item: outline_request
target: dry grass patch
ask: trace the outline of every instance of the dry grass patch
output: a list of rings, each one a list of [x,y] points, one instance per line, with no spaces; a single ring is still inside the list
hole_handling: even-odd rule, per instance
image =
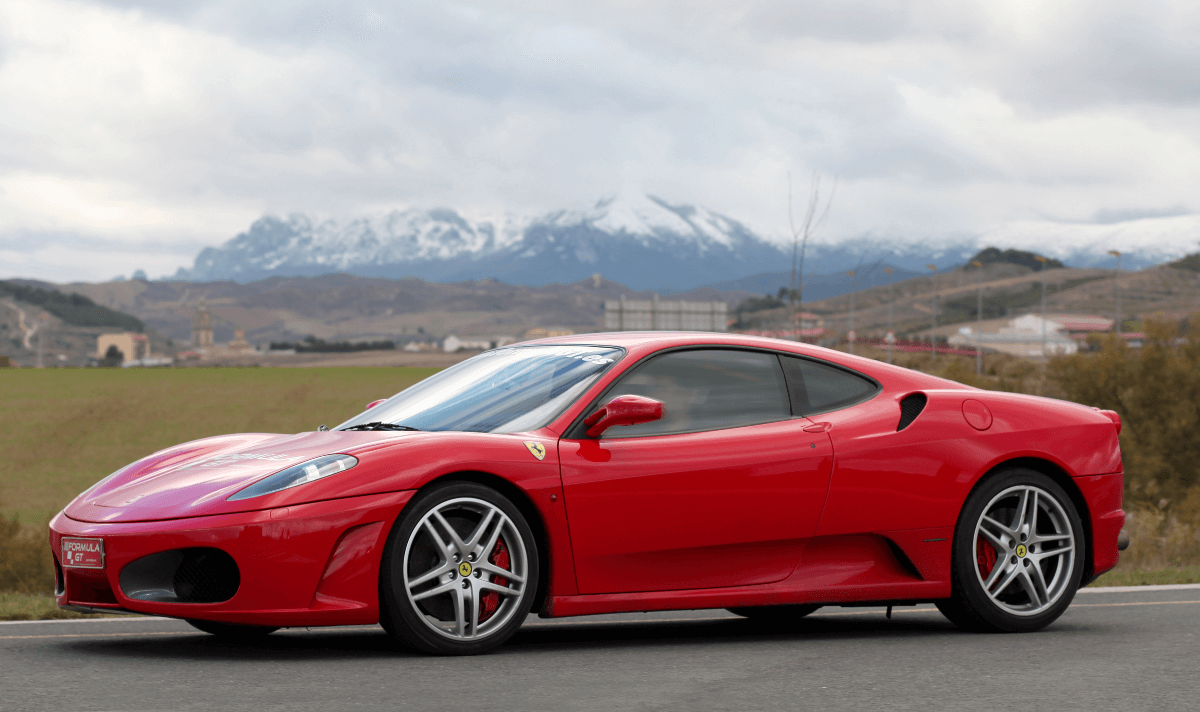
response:
[[[58,608],[53,597],[49,595],[40,594],[0,593],[0,621],[71,619],[108,617],[103,615],[82,614]]]
[[[1155,509],[1143,507],[1128,513],[1125,528],[1129,532],[1131,540],[1129,549],[1121,553],[1121,559],[1116,571],[1125,572],[1155,572],[1194,567],[1200,562],[1200,528],[1189,522]]]
[[[0,516],[0,591],[29,594],[51,592],[54,586],[54,572],[46,527],[25,527],[20,521]]]
[[[1129,586],[1200,583],[1200,528],[1177,517],[1155,509],[1143,507],[1128,513],[1125,528],[1131,535],[1130,548],[1120,554],[1120,561],[1115,569],[1103,575],[1092,584],[1096,586]]]

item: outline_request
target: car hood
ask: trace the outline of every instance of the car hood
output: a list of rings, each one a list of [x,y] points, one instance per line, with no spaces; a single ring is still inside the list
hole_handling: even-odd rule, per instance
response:
[[[229,496],[262,478],[296,464],[329,454],[361,455],[373,449],[394,444],[404,433],[320,431],[288,435],[264,434],[243,434],[209,438],[169,448],[137,461],[101,481],[75,499],[63,512],[72,519],[90,522],[124,522],[182,518],[257,510],[268,506],[262,498],[228,502]]]

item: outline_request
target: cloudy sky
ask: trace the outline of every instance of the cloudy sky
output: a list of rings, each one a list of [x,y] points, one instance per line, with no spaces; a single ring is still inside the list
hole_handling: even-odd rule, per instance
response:
[[[839,179],[837,199],[826,230],[828,240],[869,234],[913,241],[986,232],[1017,221],[1103,222],[1200,211],[1200,3],[1087,0],[695,0],[691,2],[652,0],[449,0],[395,3],[264,0],[134,1],[0,0],[0,274],[62,281],[106,279],[141,267],[154,278],[189,264],[201,247],[223,243],[264,213],[306,212],[340,219],[401,207],[451,206],[473,215],[580,207],[619,191],[641,191],[727,213],[769,236],[786,232],[787,173],[803,186],[814,173]]]

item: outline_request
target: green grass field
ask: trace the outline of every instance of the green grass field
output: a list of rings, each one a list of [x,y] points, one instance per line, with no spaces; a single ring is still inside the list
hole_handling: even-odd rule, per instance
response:
[[[115,470],[143,456],[172,445],[214,435],[241,432],[291,433],[314,430],[322,423],[332,427],[359,412],[372,400],[389,396],[430,375],[438,369],[398,368],[259,369],[192,368],[184,369],[0,369],[0,512],[32,526],[45,521],[84,489]]]

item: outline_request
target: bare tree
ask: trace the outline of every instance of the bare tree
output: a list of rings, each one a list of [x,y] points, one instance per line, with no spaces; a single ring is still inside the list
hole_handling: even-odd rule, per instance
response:
[[[818,233],[829,213],[836,192],[837,180],[835,175],[831,190],[822,207],[821,190],[821,176],[814,172],[810,187],[809,196],[803,221],[798,227],[794,218],[792,176],[788,172],[788,211],[789,225],[793,239],[793,249],[792,272],[789,297],[793,327],[799,329],[798,315],[802,304],[802,278],[806,246],[809,239]]]

